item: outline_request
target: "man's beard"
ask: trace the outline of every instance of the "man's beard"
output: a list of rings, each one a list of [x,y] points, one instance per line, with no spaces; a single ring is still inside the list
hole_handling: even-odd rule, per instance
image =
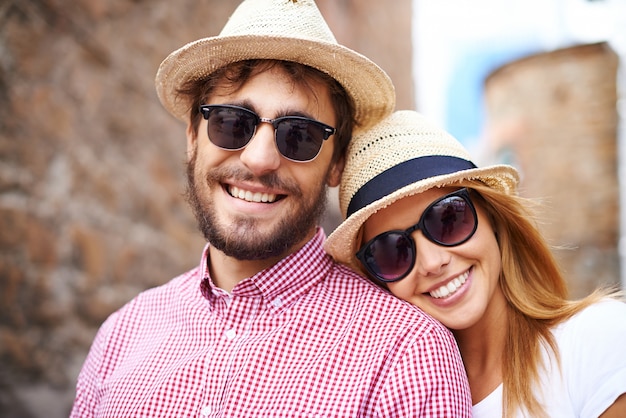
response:
[[[202,186],[220,187],[220,179],[235,178],[239,180],[249,180],[254,179],[269,187],[278,187],[289,192],[290,199],[300,202],[301,206],[296,208],[280,221],[271,233],[262,236],[257,229],[257,220],[243,217],[235,220],[231,225],[220,225],[215,208],[211,201],[202,200],[200,187],[196,182],[195,168],[197,156],[195,149],[187,165],[187,183],[186,198],[192,208],[198,222],[198,227],[206,239],[211,245],[225,254],[240,260],[260,260],[284,255],[287,251],[306,238],[313,228],[317,226],[326,208],[327,200],[327,174],[320,182],[319,190],[306,200],[297,184],[285,183],[278,179],[274,173],[255,179],[250,173],[242,174],[239,170],[213,169],[204,177]]]

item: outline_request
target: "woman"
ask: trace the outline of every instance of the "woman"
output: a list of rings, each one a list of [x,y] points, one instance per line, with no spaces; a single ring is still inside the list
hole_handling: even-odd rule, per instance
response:
[[[599,290],[580,301],[568,301],[565,280],[545,240],[540,234],[522,200],[515,194],[519,176],[513,167],[502,165],[479,168],[472,163],[469,155],[457,140],[428,122],[416,112],[400,110],[370,130],[355,137],[349,148],[340,191],[340,207],[346,219],[331,235],[324,246],[335,259],[363,272],[379,285],[430,314],[449,328],[455,336],[466,367],[473,399],[474,417],[618,417],[626,417],[626,305],[617,299],[617,295]]]

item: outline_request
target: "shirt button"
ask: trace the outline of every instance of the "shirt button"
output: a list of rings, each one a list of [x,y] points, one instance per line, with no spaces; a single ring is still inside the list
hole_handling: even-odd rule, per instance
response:
[[[278,297],[272,301],[271,304],[276,308],[277,308],[281,307],[283,303],[281,298],[279,297]]]
[[[225,335],[228,340],[232,340],[234,339],[236,335],[236,331],[234,329],[230,329],[225,332]]]
[[[209,406],[205,406],[201,411],[201,415],[204,416],[209,416],[211,413],[211,408]]]

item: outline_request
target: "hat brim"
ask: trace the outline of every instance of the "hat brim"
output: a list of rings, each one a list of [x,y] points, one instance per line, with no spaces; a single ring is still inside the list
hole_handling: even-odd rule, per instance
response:
[[[326,42],[278,36],[241,35],[237,36],[212,37],[201,39],[186,45],[169,55],[160,66],[155,80],[158,97],[165,108],[174,116],[182,121],[186,121],[190,111],[189,104],[179,97],[178,92],[181,86],[190,80],[204,78],[223,66],[236,62],[251,59],[272,59],[297,62],[317,69],[331,76],[341,84],[354,101],[355,109],[355,119],[359,127],[368,128],[392,112],[395,105],[395,90],[389,77],[381,68],[364,56],[341,45]]]
[[[407,185],[375,201],[352,214],[333,231],[324,244],[325,250],[332,255],[336,261],[349,266],[354,270],[364,273],[364,270],[358,261],[356,256],[361,235],[361,228],[370,216],[382,209],[405,197],[412,196],[436,187],[445,187],[466,180],[480,180],[488,186],[508,194],[515,192],[519,179],[518,171],[510,165],[495,165],[487,167],[465,170],[433,177]]]

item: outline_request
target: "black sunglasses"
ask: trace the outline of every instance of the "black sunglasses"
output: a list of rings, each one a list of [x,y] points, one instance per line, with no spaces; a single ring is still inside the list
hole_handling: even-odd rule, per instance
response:
[[[261,123],[269,123],[274,127],[276,144],[279,151],[284,157],[292,161],[301,162],[307,162],[316,158],[321,149],[323,142],[336,132],[335,128],[318,121],[309,118],[298,116],[286,116],[273,119],[262,118],[252,111],[246,108],[230,105],[202,105],[199,109],[207,123],[207,131],[210,141],[215,145],[223,149],[232,150],[239,150],[244,148],[254,136],[257,126]]]
[[[460,245],[470,239],[476,231],[478,223],[476,211],[467,189],[464,188],[439,198],[425,209],[418,222],[405,230],[391,230],[378,235],[363,245],[356,255],[368,272],[375,278],[384,282],[392,282],[400,280],[407,276],[414,266],[416,257],[415,241],[410,235],[419,228],[427,239],[439,245],[449,247]]]

